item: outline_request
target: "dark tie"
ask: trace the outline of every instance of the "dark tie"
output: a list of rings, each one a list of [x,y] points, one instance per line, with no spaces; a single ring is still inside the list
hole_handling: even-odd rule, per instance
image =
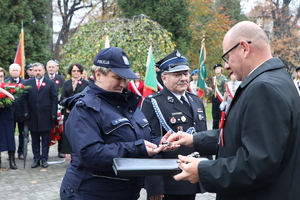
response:
[[[192,109],[190,105],[189,104],[188,102],[187,104],[186,98],[183,96],[181,96],[180,100],[181,100],[183,104],[192,115]]]

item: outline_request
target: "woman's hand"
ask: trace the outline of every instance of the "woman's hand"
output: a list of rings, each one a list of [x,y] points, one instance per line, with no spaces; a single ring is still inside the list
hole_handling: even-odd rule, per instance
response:
[[[160,152],[165,147],[161,145],[159,146],[157,146],[157,145],[146,140],[144,140],[144,142],[147,152],[149,156],[152,156]]]

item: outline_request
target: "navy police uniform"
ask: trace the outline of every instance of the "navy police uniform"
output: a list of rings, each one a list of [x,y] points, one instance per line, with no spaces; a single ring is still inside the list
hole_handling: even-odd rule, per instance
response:
[[[189,92],[185,92],[185,96],[189,103],[191,109],[189,109],[182,104],[176,96],[165,86],[162,91],[159,91],[150,95],[144,99],[141,109],[148,120],[156,136],[163,136],[167,132],[162,125],[155,112],[151,99],[155,99],[166,123],[173,131],[187,131],[190,127],[194,127],[197,132],[207,130],[205,110],[202,101],[195,95]],[[186,181],[175,181],[172,176],[153,176],[151,177],[146,177],[145,187],[146,187],[148,197],[150,196],[162,194],[170,196],[167,198],[179,198],[171,195],[189,195],[181,197],[184,199],[193,198],[196,193],[204,192],[204,190],[198,183],[194,184]],[[162,60],[156,63],[162,71],[172,71],[175,69],[180,71],[189,70],[188,63],[186,63],[186,59],[176,50],[174,52]],[[178,149],[170,152],[161,152],[160,154],[153,156],[156,158],[178,158],[178,154],[187,155],[194,152],[194,148],[190,147],[182,146]]]
[[[113,162],[113,158],[147,158],[148,154],[144,142],[146,140],[158,145],[161,138],[153,135],[149,124],[142,112],[137,108],[141,97],[123,88],[123,93],[107,91],[99,87],[91,80],[84,91],[85,95],[79,93],[65,100],[65,107],[71,111],[67,121],[66,122],[65,133],[73,150],[71,163],[68,167],[61,186],[61,197],[77,199],[100,200],[118,200],[122,199],[131,200],[135,200],[139,198],[140,191],[144,184],[144,177],[122,177],[116,176],[112,168]],[[94,65],[101,63],[100,67],[108,67],[117,74],[124,69],[122,74],[124,78],[129,78],[128,74],[128,70],[136,77],[129,67],[129,63],[118,59],[127,59],[126,54],[118,48],[114,47],[110,47],[100,51],[95,58]],[[76,102],[77,96],[81,97]]]

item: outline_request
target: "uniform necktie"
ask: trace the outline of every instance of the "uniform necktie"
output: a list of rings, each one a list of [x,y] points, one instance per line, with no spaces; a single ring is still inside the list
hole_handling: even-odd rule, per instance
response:
[[[191,114],[192,112],[192,111],[191,107],[187,101],[186,100],[184,96],[181,96],[180,100],[181,100],[183,104],[187,109]]]
[[[54,75],[51,75],[51,79],[53,80],[54,79]]]
[[[39,91],[41,85],[40,84],[40,80],[38,80],[38,82],[37,87]]]
[[[15,82],[18,83],[18,79],[15,79]]]

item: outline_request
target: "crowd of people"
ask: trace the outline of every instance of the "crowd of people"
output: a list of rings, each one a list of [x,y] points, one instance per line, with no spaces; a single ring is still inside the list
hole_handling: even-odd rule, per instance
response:
[[[211,80],[211,87],[206,85],[206,92],[211,92],[212,112],[213,119],[212,130],[207,130],[205,102],[197,96],[198,69],[192,71],[186,57],[176,50],[155,63],[159,83],[162,89],[142,99],[144,83],[141,79],[139,72],[130,70],[130,62],[125,52],[117,47],[111,47],[100,50],[96,55],[91,70],[92,78],[86,80],[87,75],[81,63],[72,63],[67,70],[70,79],[66,81],[64,76],[58,73],[58,62],[51,60],[47,62],[46,67],[41,63],[36,63],[26,66],[27,80],[20,78],[20,65],[12,64],[9,68],[10,78],[5,79],[5,70],[0,67],[0,82],[21,83],[29,87],[28,91],[15,101],[12,107],[0,107],[0,151],[7,151],[11,169],[17,169],[15,162],[15,154],[16,148],[14,135],[17,124],[19,132],[18,159],[23,159],[22,127],[28,126],[32,140],[32,149],[34,161],[31,167],[48,167],[48,155],[50,144],[50,132],[57,120],[58,103],[63,105],[64,131],[58,143],[58,157],[62,158],[66,154],[71,154],[72,158],[61,183],[60,196],[61,200],[90,199],[135,200],[139,198],[140,189],[144,187],[150,200],[194,200],[197,193],[211,192],[216,193],[218,200],[253,199],[261,200],[272,199],[297,199],[300,195],[298,188],[300,173],[300,169],[296,167],[300,164],[300,110],[299,98],[300,78],[300,67],[296,68],[297,76],[293,82],[280,58],[272,56],[269,42],[266,33],[257,25],[248,21],[243,21],[232,27],[225,35],[222,44],[224,53],[221,57],[226,65],[218,63],[213,66],[215,75]],[[112,167],[114,158],[125,158],[178,159],[178,166],[182,171],[172,177],[163,175],[140,177],[129,176],[123,177],[117,176]],[[187,156],[195,151],[199,152],[203,159]],[[224,68],[230,72],[228,78],[224,74]]]

